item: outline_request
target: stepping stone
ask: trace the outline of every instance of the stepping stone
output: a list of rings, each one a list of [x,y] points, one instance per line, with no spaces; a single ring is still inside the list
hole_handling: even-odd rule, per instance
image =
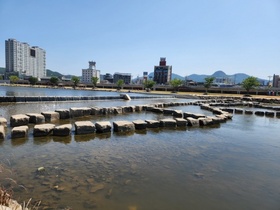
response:
[[[91,109],[92,115],[101,115],[102,113],[102,109],[98,107],[92,107]]]
[[[255,115],[260,116],[264,116],[265,112],[264,114],[264,111],[255,111]]]
[[[163,109],[163,114],[168,115],[172,115],[174,111],[173,109]]]
[[[236,108],[235,110],[235,114],[243,114],[243,109],[240,109]]]
[[[29,121],[29,117],[26,115],[22,114],[18,114],[16,115],[12,115],[10,118],[10,126],[13,127],[19,126],[28,125]]]
[[[122,114],[123,112],[123,111],[122,107],[113,107],[114,113],[115,114]]]
[[[53,135],[56,136],[66,136],[70,135],[72,127],[72,125],[70,124],[63,124],[65,125],[60,125],[55,127],[53,131]]]
[[[199,120],[199,125],[202,126],[212,125],[213,123],[212,119],[210,118],[201,118],[197,119]]]
[[[191,117],[187,117],[186,119],[188,122],[188,126],[199,126],[199,120]]]
[[[206,117],[211,119],[213,124],[219,124],[227,121],[225,120],[227,119],[224,119],[216,117],[210,116],[208,116]]]
[[[253,113],[253,111],[251,110],[245,110],[244,113],[248,115],[252,115]]]
[[[0,117],[0,125],[4,125],[2,126],[7,127],[7,119],[3,117]]]
[[[128,121],[116,121],[114,122],[113,123],[114,131],[117,132],[133,131],[135,130],[135,127],[133,123]]]
[[[175,118],[176,122],[178,127],[185,126],[187,125],[187,120],[182,118]]]
[[[136,105],[135,107],[135,111],[141,112],[143,110],[143,106],[141,105]]]
[[[74,123],[75,127],[75,133],[78,134],[85,134],[94,133],[95,131],[95,125],[90,121],[78,121]]]
[[[69,119],[70,117],[70,111],[67,109],[58,109],[54,111],[59,113],[59,118],[62,119]]]
[[[80,117],[84,116],[91,115],[92,111],[92,108],[84,107],[80,107],[78,108],[70,108],[70,117]]]
[[[28,126],[24,125],[25,126],[20,126],[14,127],[11,131],[11,138],[21,138],[27,136],[28,130]]]
[[[176,127],[177,125],[177,124],[176,120],[172,119],[164,119],[160,120],[160,127]]]
[[[50,111],[46,111],[48,112],[43,112],[40,114],[44,115],[45,119],[45,122],[50,122],[54,121],[59,120],[60,116],[58,112]]]
[[[5,130],[3,125],[0,125],[0,139],[4,139],[5,137]]]
[[[151,109],[152,112],[157,113],[163,113],[163,109],[162,108],[158,108],[154,107]]]
[[[147,127],[147,122],[146,122],[143,120],[134,120],[133,123],[135,127],[135,129],[139,130],[143,129],[146,129]]]
[[[41,124],[39,125],[35,125],[33,131],[33,136],[37,137],[42,136],[46,136],[52,134],[53,130],[55,126],[54,124]]]
[[[179,118],[183,117],[183,112],[180,110],[174,110],[172,114],[174,117],[178,117]]]
[[[147,121],[147,128],[158,128],[160,126],[160,122],[155,120],[145,120],[146,123]]]
[[[26,113],[27,116],[29,116],[29,123],[31,123],[38,124],[43,123],[45,122],[45,118],[44,115],[37,113]]]
[[[111,132],[111,127],[112,127],[110,122],[108,121],[100,121],[102,122],[97,122],[95,123],[96,131],[96,132],[100,133]]]
[[[266,111],[265,114],[265,116],[270,117],[274,117],[275,116],[275,112],[271,111]]]

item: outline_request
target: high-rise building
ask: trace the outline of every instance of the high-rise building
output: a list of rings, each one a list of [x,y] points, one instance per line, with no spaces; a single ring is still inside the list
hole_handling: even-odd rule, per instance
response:
[[[22,42],[20,42],[14,39],[9,39],[5,41],[6,68],[6,78],[8,79],[10,75],[16,75],[20,77],[20,78],[24,78],[26,76],[31,76],[35,77],[39,79],[46,76],[46,51],[43,49],[36,46],[32,46],[32,48],[28,43]]]
[[[166,65],[166,58],[162,57],[160,59],[159,66],[154,66],[154,78],[153,80],[158,84],[165,84],[170,82],[171,80],[172,70],[172,66],[170,66]]]
[[[98,79],[98,84],[100,81],[100,70],[96,70],[96,62],[92,61],[89,61],[89,68],[87,69],[82,69],[82,76],[81,81],[82,83],[86,83],[87,84],[92,83],[92,77],[97,77]]]

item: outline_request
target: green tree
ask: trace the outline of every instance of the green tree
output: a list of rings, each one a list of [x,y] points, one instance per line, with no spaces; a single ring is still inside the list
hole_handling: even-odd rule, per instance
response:
[[[206,89],[206,94],[208,94],[208,91],[209,89],[212,85],[215,79],[214,77],[206,77],[205,79],[204,86]]]
[[[39,80],[35,77],[29,77],[28,81],[29,81],[31,85],[35,85],[38,81]]]
[[[174,91],[178,91],[178,87],[182,85],[183,83],[183,81],[179,79],[176,78],[170,81],[170,85],[173,87]]]
[[[146,80],[145,82],[144,80],[143,86],[144,84],[144,88],[148,91],[153,88],[153,86],[157,83],[155,81],[151,80]]]
[[[19,80],[18,76],[13,75],[9,77],[10,82],[13,84],[15,83]]]
[[[74,75],[71,79],[71,80],[73,83],[74,88],[75,90],[80,81],[79,77],[75,76]]]
[[[55,86],[56,85],[57,85],[59,80],[58,77],[52,76],[50,79],[50,83]]]
[[[91,79],[93,86],[94,89],[97,85],[97,81],[98,83],[99,79],[98,77],[92,77]]]
[[[120,79],[121,80],[118,80],[116,84],[117,84],[118,90],[122,89],[123,83],[124,85],[124,80]]]
[[[252,76],[251,76],[247,78],[242,81],[241,86],[247,91],[248,95],[250,90],[255,88],[259,86],[260,84],[257,78]]]

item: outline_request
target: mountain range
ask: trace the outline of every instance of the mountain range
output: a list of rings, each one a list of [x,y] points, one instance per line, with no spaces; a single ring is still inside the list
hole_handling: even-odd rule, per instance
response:
[[[206,77],[213,77],[223,79],[229,78],[234,84],[239,84],[245,79],[249,77],[250,76],[244,73],[237,73],[232,75],[228,75],[224,72],[220,70],[215,72],[211,75],[207,75],[201,74],[203,75],[197,74],[192,74],[187,76],[187,80],[191,80],[195,82],[204,82]],[[186,78],[177,74],[173,73],[172,74],[171,79],[175,79],[186,80]],[[258,78],[258,79],[262,85],[268,82],[268,80]],[[154,74],[153,72],[149,74],[150,79],[151,78],[155,75]]]

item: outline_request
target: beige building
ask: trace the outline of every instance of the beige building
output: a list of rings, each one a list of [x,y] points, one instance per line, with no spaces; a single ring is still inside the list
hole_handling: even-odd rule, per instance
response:
[[[89,61],[89,68],[87,69],[82,69],[82,75],[81,82],[87,84],[92,83],[92,77],[97,77],[98,79],[98,84],[100,81],[100,70],[96,70],[96,62],[92,61]]]

